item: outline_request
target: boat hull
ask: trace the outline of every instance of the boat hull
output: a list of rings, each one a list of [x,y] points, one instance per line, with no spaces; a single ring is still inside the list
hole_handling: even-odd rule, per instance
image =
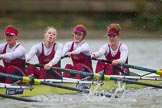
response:
[[[48,86],[42,85],[34,85],[32,89],[31,90],[28,88],[23,89],[23,93],[21,94],[14,94],[12,95],[21,96],[26,96],[24,97],[31,96],[43,95],[50,94],[74,94],[79,92],[76,91],[68,90],[60,88]],[[98,87],[97,90],[98,91],[103,90],[101,91],[105,90],[106,91],[117,88],[118,86],[117,82],[115,81],[104,81],[104,84],[103,85]],[[162,81],[158,81],[144,80],[139,80],[139,82],[142,82],[151,84],[155,84],[157,85],[162,84]],[[136,89],[147,87],[145,86],[134,84],[129,84],[131,83],[125,85],[127,86],[124,87],[129,88],[138,88]],[[7,90],[11,87],[0,87],[0,92],[1,94],[5,94],[9,91]],[[76,84],[72,83],[58,83],[56,84],[60,84],[62,85],[76,88]],[[92,85],[91,88],[92,92],[96,87],[96,85]],[[14,86],[13,87],[14,89]]]

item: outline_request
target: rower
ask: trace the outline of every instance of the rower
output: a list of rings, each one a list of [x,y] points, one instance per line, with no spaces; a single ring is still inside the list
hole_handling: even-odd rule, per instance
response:
[[[28,67],[27,65],[27,74],[29,75],[33,74],[34,76],[34,78],[46,79],[46,78],[50,79],[49,78],[61,79],[62,78],[61,73],[55,70],[52,70],[51,67],[59,67],[61,66],[60,61],[62,53],[63,45],[60,43],[56,41],[57,37],[57,31],[54,27],[50,26],[51,27],[47,27],[44,34],[44,40],[41,42],[34,45],[33,46],[29,52],[26,57],[26,62],[29,62],[34,56],[35,55],[37,56],[39,63],[42,67],[38,68],[34,66],[29,65]]]
[[[18,29],[12,25],[8,25],[4,31],[4,33],[6,41],[5,43],[0,44],[0,60],[3,60],[3,65],[5,66],[0,65],[0,72],[11,74],[22,76],[25,76],[25,49],[22,45],[17,42],[18,38],[18,33],[19,35]],[[0,78],[1,83],[2,82],[9,83],[14,82],[11,79],[7,78],[6,79],[4,78]]]
[[[76,26],[75,26],[73,30],[72,37],[73,35],[73,41],[68,42],[64,45],[63,52],[62,56],[68,55],[71,59],[72,60],[72,64],[66,64],[65,68],[70,69],[76,70],[89,72],[91,73],[93,72],[92,67],[92,63],[90,53],[91,55],[89,45],[84,41],[86,36],[87,36],[87,30],[85,26],[81,24],[80,24]],[[64,77],[71,77],[69,78],[81,79],[85,77],[83,76],[78,74],[77,76],[77,74],[73,74],[66,72],[64,72]]]
[[[128,48],[126,44],[120,42],[120,32],[121,28],[119,24],[113,23],[108,26],[107,33],[107,41],[109,42],[100,47],[100,49],[98,51],[91,54],[91,58],[98,58],[103,56],[104,55],[106,59],[107,60],[112,61],[111,63],[107,63],[100,61],[97,62],[96,67],[96,71],[94,72],[98,72],[97,73],[104,69],[104,74],[110,75],[114,74],[115,75],[129,75],[129,69],[122,66],[119,66],[120,63],[128,63]]]

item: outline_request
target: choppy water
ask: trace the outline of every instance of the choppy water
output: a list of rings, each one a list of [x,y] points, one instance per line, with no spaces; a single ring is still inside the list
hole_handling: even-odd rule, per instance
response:
[[[0,99],[0,102],[1,108],[52,108],[56,108],[54,107],[63,108],[86,108],[84,107],[91,108],[161,108],[162,104],[161,102],[162,98],[162,90],[160,89],[156,89],[152,88],[148,87],[150,88],[139,89],[136,90],[134,89],[127,90],[122,98],[110,98],[91,95],[80,94],[76,95],[64,95],[48,94],[50,95],[32,97],[31,99],[41,100],[42,102],[43,103],[38,102],[34,103],[30,103],[13,100],[7,99]],[[129,64],[155,69],[159,69],[162,68],[162,41],[159,39],[142,40],[138,39],[134,40],[126,39],[127,40],[122,40],[122,42],[126,43],[129,49]],[[102,44],[106,43],[106,40],[87,40],[90,46],[92,52],[96,51]],[[27,51],[28,52],[32,45],[42,40],[28,40],[24,41],[20,40],[19,42],[23,44]],[[67,59],[62,60],[62,66],[64,66],[66,62],[71,62]],[[70,40],[57,40],[60,42],[64,43]],[[33,63],[37,63],[37,61],[35,57],[31,62]],[[93,60],[93,66],[95,66],[96,61],[95,63]],[[133,71],[139,72],[141,71],[134,70],[130,70]]]

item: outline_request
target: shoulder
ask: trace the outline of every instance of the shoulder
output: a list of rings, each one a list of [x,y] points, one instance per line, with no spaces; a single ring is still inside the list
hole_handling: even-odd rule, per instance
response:
[[[58,42],[57,41],[56,45],[60,46],[64,45],[62,43]]]
[[[42,43],[40,43],[42,42],[38,43],[32,46],[30,50],[35,51],[41,50],[42,48]]]
[[[16,45],[15,49],[22,50],[20,51],[25,51],[25,48],[22,44],[16,43]]]
[[[42,47],[42,43],[40,43],[42,42],[38,43],[32,46],[33,47],[40,47],[38,48]]]
[[[126,47],[128,46],[124,43],[121,43],[121,47]]]
[[[63,44],[58,42],[56,43],[56,47],[63,47]]]
[[[87,42],[83,42],[82,45],[85,46],[89,47],[89,44]]]
[[[0,43],[0,47],[5,47],[6,43],[2,43],[1,45]]]
[[[66,42],[65,45],[66,46],[70,45],[74,42],[72,41],[68,42]]]
[[[108,48],[108,43],[104,44],[100,47]]]
[[[16,43],[16,48],[24,48],[24,46],[22,44],[18,43]]]
[[[128,48],[126,44],[122,43],[121,44],[120,49],[123,50],[128,50]]]

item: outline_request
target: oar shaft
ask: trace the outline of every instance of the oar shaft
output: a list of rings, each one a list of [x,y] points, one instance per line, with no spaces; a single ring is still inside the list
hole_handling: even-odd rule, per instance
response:
[[[45,82],[38,79],[33,79],[33,83],[39,85],[41,84],[42,85],[50,86],[60,88],[74,91],[83,92],[85,91],[79,89],[67,86],[65,86],[54,83]],[[31,81],[30,77],[26,77],[14,75],[4,73],[0,73],[1,78],[2,77],[15,79],[20,80],[23,82],[30,82]]]
[[[114,81],[119,80],[120,80],[131,83],[145,86],[149,86],[158,88],[162,88],[162,86],[158,85],[155,85],[141,82],[135,81],[130,80],[125,78],[126,79],[122,78],[124,76],[118,76],[121,78],[117,78],[110,75],[105,75],[102,73],[93,73],[95,74],[92,73],[81,71],[68,69],[56,67],[52,67],[52,69],[57,70],[61,72],[64,71],[64,72],[68,72],[74,74],[78,74],[86,76],[89,76],[93,78],[100,78],[100,79],[109,81],[110,80],[116,80]]]
[[[53,70],[57,70],[61,72],[64,71],[64,72],[68,72],[73,74],[77,74],[85,76],[89,76],[93,78],[99,78],[103,77],[102,74],[98,73],[93,74],[93,73],[86,72],[82,71],[74,70],[64,68],[56,67],[52,67]],[[104,80],[110,80],[110,77],[114,77],[127,79],[127,78],[131,79],[135,79],[150,80],[162,80],[159,78],[153,78],[143,77],[129,76],[121,76],[115,75],[117,76],[113,75],[109,75],[111,76],[105,75],[104,76]],[[137,66],[130,65],[126,64],[122,64],[123,66],[132,68],[137,69],[137,68],[141,70],[145,70],[144,69],[155,73],[155,70],[146,68],[144,68]],[[41,65],[35,64],[29,64],[31,65],[41,67]],[[105,62],[112,62],[110,61],[99,59]],[[96,59],[92,58],[95,60],[99,60],[97,59]]]
[[[162,75],[162,70],[157,70],[143,67],[132,65],[124,63],[119,65],[129,68],[140,70],[149,72],[159,74],[157,75]],[[110,63],[111,65],[112,61],[108,60],[101,59],[93,58],[91,59],[94,60],[95,60],[103,62]]]
[[[19,76],[5,73],[1,73],[0,71],[0,76],[2,77],[9,78],[13,79],[20,80],[25,83],[28,82],[32,81],[31,80],[30,77]],[[40,80],[36,79],[34,79],[34,84],[40,84]]]
[[[0,73],[1,78],[2,77],[15,79],[19,80],[23,80],[23,77],[10,74],[2,73]]]
[[[108,60],[101,59],[93,58],[91,59],[94,60],[104,62],[112,64],[112,61]]]
[[[43,82],[42,80],[41,84],[44,85],[49,86],[56,87],[60,88],[74,91],[82,92],[84,91],[76,88],[75,88],[67,86],[60,85],[55,83]]]
[[[57,70],[61,72],[64,71],[64,72],[68,72],[73,74],[77,74],[85,76],[89,76],[93,78],[98,78],[102,77],[102,74],[98,73],[92,74],[94,73],[85,72],[76,70],[66,69],[66,68],[52,67],[52,69]],[[104,75],[104,80],[110,80],[110,77],[113,77],[127,79],[136,79],[141,80],[139,79],[144,80],[162,80],[162,79],[158,78],[153,78],[145,77],[131,76],[126,76],[112,75]]]
[[[125,64],[119,64],[125,67],[135,69],[149,72],[154,73],[156,73],[156,70],[143,67],[133,65]]]
[[[41,79],[39,80],[48,82],[57,83],[72,83],[76,84],[80,83],[91,84],[97,84],[97,82],[95,81],[89,81],[76,79],[68,78],[63,77],[63,79]]]
[[[56,67],[52,67],[53,70],[55,70],[67,72],[74,74],[79,74],[80,75],[93,77],[94,74],[92,73],[81,71],[68,69]]]
[[[111,77],[111,80],[120,81],[121,79],[121,81],[130,83],[135,84],[146,86],[158,88],[162,88],[162,86],[161,85],[157,85],[146,83],[136,81],[127,79],[122,79]]]
[[[16,100],[27,102],[40,102],[40,101],[29,99],[19,97],[13,96],[8,95],[0,94],[0,97],[2,97]]]
[[[162,78],[156,77],[148,77],[134,76],[124,76],[114,75],[110,75],[110,77],[118,78],[127,79],[141,80],[149,80],[158,81],[162,81]]]

